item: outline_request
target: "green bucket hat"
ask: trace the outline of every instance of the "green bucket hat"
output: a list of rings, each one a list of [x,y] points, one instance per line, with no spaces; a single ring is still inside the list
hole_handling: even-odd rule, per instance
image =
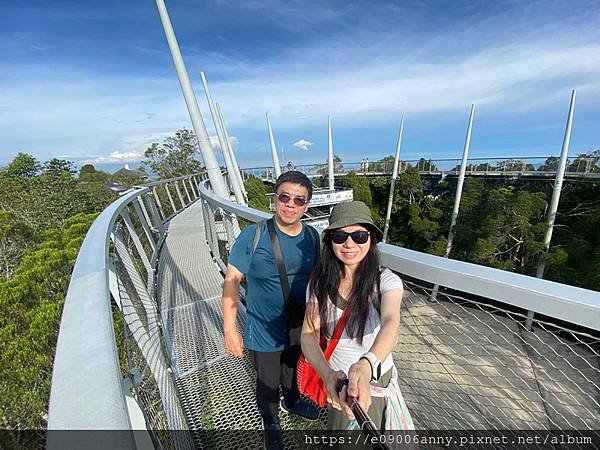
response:
[[[356,224],[366,225],[376,234],[378,241],[382,240],[383,234],[381,230],[374,224],[370,209],[364,202],[358,201],[338,203],[332,208],[329,219],[329,226],[324,230],[327,231],[337,229]]]

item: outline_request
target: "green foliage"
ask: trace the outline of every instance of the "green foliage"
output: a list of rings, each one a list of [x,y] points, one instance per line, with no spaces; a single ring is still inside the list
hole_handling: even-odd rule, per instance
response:
[[[90,213],[100,211],[116,197],[101,183],[93,185],[95,183],[81,183],[65,171],[57,177],[47,174],[25,177],[14,177],[0,176],[0,209],[11,212],[16,220],[37,232],[52,228],[60,228],[66,218],[80,212]]]
[[[0,278],[9,279],[12,275],[14,270],[18,265],[27,247],[32,243],[34,236],[33,230],[26,225],[20,222],[15,218],[14,214],[8,211],[0,210],[0,267],[1,273]]]
[[[600,150],[596,150],[585,153],[579,154],[575,159],[568,167],[568,171],[573,172],[583,172],[600,173],[600,167],[599,163],[600,159]]]
[[[245,189],[248,195],[248,206],[252,208],[258,209],[269,213],[269,208],[270,204],[269,199],[267,196],[268,190],[266,185],[259,179],[254,177],[251,177],[244,182]]]
[[[339,173],[343,172],[343,163],[341,157],[338,155],[333,155],[333,165],[334,173]],[[313,167],[313,171],[321,175],[327,176],[328,172],[328,162],[321,164],[315,164]]]
[[[43,173],[51,178],[58,178],[64,175],[68,176],[72,176],[76,173],[75,166],[73,162],[54,158],[53,159],[44,163],[43,169]]]
[[[24,153],[18,153],[10,164],[2,170],[1,176],[12,178],[17,177],[31,177],[36,175],[41,170],[41,166],[34,156]]]
[[[353,170],[346,175],[338,178],[337,181],[339,186],[349,187],[353,189],[353,196],[354,200],[362,201],[369,206],[372,206],[372,196],[369,184],[369,181],[367,177],[356,174]]]
[[[71,272],[83,237],[94,219],[95,214],[78,214],[64,221],[64,230],[54,230],[45,232],[38,243],[26,251],[11,280],[0,281],[0,307],[4,313],[0,317],[0,366],[0,428],[19,429],[36,429],[45,428],[53,357],[63,303]]]
[[[175,135],[165,139],[161,145],[154,143],[146,149],[141,165],[142,169],[154,173],[161,179],[167,179],[185,175],[194,174],[200,172],[201,166],[199,161],[194,158],[197,144],[196,137],[193,131],[184,128],[175,132]]]
[[[600,232],[600,181],[569,183],[564,184],[550,249],[546,262],[545,278],[550,279],[564,283],[600,291]]]
[[[456,228],[454,244],[451,256],[456,258],[515,272],[533,274],[543,248],[543,236],[545,228],[545,210],[547,205],[544,194],[540,192],[531,192],[520,189],[513,185],[507,185],[487,189],[483,180],[475,180],[469,179],[465,184]]]
[[[109,180],[109,175],[102,171],[97,171],[94,166],[90,164],[86,164],[80,169],[79,176],[79,180],[85,182],[105,182]]]
[[[545,162],[538,169],[538,171],[556,171],[558,168],[559,160],[561,160],[557,157],[552,156],[548,158],[547,158]]]

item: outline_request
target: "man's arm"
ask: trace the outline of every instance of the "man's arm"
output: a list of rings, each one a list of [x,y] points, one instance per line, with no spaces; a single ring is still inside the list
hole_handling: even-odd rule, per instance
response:
[[[243,356],[243,339],[236,326],[237,313],[239,297],[239,290],[240,284],[244,276],[238,269],[228,263],[226,275],[224,281],[222,297],[222,305],[224,329],[224,340],[226,352],[235,356]]]

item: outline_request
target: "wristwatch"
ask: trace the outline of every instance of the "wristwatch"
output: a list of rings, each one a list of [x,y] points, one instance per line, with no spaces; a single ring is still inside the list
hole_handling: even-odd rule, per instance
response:
[[[376,382],[380,378],[381,374],[381,362],[374,353],[369,351],[362,355],[359,359],[366,359],[369,363],[371,367],[371,382]]]

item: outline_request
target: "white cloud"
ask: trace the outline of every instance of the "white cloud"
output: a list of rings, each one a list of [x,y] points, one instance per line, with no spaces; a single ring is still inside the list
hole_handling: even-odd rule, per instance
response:
[[[431,62],[414,60],[407,58],[375,65],[366,65],[335,70],[314,68],[300,76],[290,73],[282,75],[285,63],[267,72],[277,74],[240,81],[216,84],[214,89],[233,114],[229,117],[231,124],[263,128],[262,116],[267,109],[279,129],[292,129],[310,124],[325,126],[328,114],[347,125],[377,123],[384,121],[397,121],[402,112],[412,116],[447,110],[462,111],[472,103],[502,111],[518,109],[539,110],[560,102],[568,104],[569,90],[585,84],[586,95],[595,95],[600,89],[600,85],[593,82],[600,69],[600,45],[592,44],[582,47],[545,48],[538,46],[525,47],[489,48],[451,62]]]
[[[280,47],[266,59],[255,54],[220,53],[183,46],[184,54],[201,109],[205,110],[200,81],[193,68],[201,62],[210,79],[211,91],[222,107],[230,130],[236,128],[242,151],[249,153],[266,144],[264,112],[268,111],[277,132],[296,131],[298,135],[313,135],[310,126],[326,130],[327,115],[332,115],[338,128],[371,126],[397,122],[403,112],[409,119],[434,113],[447,112],[467,115],[469,104],[476,103],[477,109],[505,113],[517,110],[544,114],[549,110],[566,110],[570,88],[578,88],[578,103],[588,99],[589,109],[598,108],[600,60],[598,13],[590,9],[565,24],[559,16],[553,19],[532,12],[506,17],[499,13],[481,20],[466,20],[455,25],[407,32],[404,26],[384,27],[381,22],[405,21],[424,8],[426,14],[431,5],[412,4],[399,11],[386,10],[397,4],[385,2],[384,14],[375,14],[360,26],[345,27],[330,38],[322,39],[316,34],[299,47]],[[119,155],[142,154],[146,147],[190,123],[174,71],[163,77],[144,76],[139,73],[115,76],[100,71],[93,73],[80,71],[80,65],[41,67],[34,64],[20,65],[0,61],[0,162],[22,150],[48,159],[57,154],[68,154],[78,159],[111,158],[122,161],[121,156],[103,156],[115,149]],[[298,0],[272,14],[291,18],[306,5]],[[269,3],[254,1],[238,7],[249,10],[271,11]],[[547,8],[544,2],[532,2],[537,12]],[[210,127],[210,114],[203,113],[206,124]],[[329,18],[338,17],[338,11],[331,10]],[[215,72],[227,75],[220,78],[210,76]],[[217,150],[218,142],[213,135],[211,141]],[[238,138],[231,138],[234,146],[238,147]]]
[[[303,150],[308,151],[310,146],[314,144],[313,143],[309,141],[302,139],[300,139],[300,140],[292,144],[299,149]]]
[[[217,135],[210,135],[209,139],[215,151],[222,151],[221,148],[219,140]],[[239,143],[238,138],[234,136],[230,136],[229,141],[234,150],[236,149]]]
[[[127,152],[113,151],[107,156],[101,156],[86,160],[81,161],[82,164],[115,164],[138,161],[142,159],[143,154],[139,152],[131,151]]]

